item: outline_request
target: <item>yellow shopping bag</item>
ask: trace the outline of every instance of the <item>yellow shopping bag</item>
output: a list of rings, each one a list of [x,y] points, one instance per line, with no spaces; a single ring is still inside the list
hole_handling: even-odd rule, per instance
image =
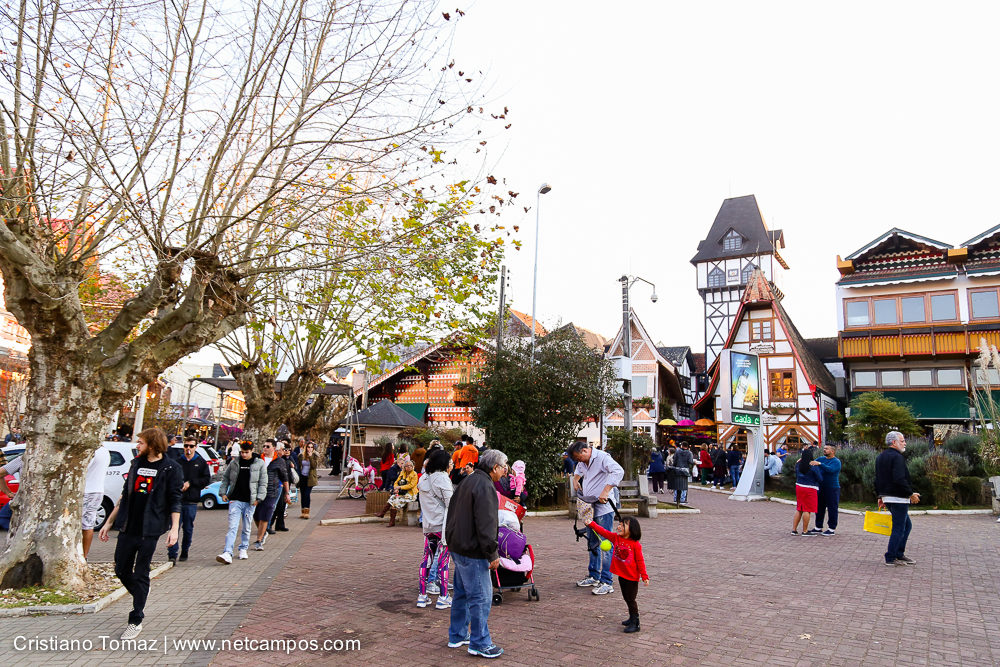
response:
[[[887,536],[891,535],[892,521],[891,513],[886,512],[881,512],[865,511],[863,530],[872,533]]]

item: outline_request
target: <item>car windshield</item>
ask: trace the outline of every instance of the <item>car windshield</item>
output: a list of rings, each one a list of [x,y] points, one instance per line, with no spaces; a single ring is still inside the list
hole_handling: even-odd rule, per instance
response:
[[[211,459],[216,459],[220,458],[219,454],[211,447],[206,446],[205,449],[209,455]]]

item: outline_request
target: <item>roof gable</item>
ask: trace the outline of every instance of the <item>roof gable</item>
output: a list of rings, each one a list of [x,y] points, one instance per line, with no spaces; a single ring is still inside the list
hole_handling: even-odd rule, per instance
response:
[[[387,399],[383,399],[376,404],[356,413],[351,422],[360,426],[391,426],[403,428],[409,426],[423,426],[423,423],[395,404]]]
[[[720,208],[708,234],[699,244],[697,253],[691,260],[692,264],[722,258],[771,253],[775,251],[775,242],[784,247],[783,234],[772,232],[767,228],[754,195],[746,196],[726,199]],[[723,246],[723,240],[730,231],[735,231],[743,237],[743,243],[740,249],[726,251]]]
[[[895,227],[846,257],[847,260],[862,260],[867,257],[893,251],[918,249],[944,251],[954,247],[945,243],[917,235]]]

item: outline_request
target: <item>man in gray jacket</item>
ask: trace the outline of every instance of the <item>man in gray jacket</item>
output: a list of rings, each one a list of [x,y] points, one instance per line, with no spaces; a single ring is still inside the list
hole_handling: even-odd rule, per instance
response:
[[[576,464],[573,476],[573,483],[579,499],[592,504],[594,512],[594,522],[606,530],[613,530],[613,509],[608,503],[609,498],[620,506],[620,494],[617,487],[624,475],[624,469],[606,452],[592,448],[583,442],[576,442],[569,448],[569,456]],[[602,538],[588,528],[589,568],[589,576],[583,580],[576,582],[579,587],[595,587],[592,594],[605,595],[613,592],[611,570],[611,554],[598,549]]]
[[[231,564],[237,531],[242,527],[242,532],[238,559],[243,560],[248,558],[247,551],[250,544],[251,522],[255,508],[267,495],[268,476],[264,461],[254,453],[252,441],[242,441],[240,445],[240,456],[231,461],[224,474],[220,485],[219,494],[222,500],[229,503],[229,525],[226,537],[224,552],[217,557],[218,563]]]
[[[673,465],[675,469],[674,503],[687,503],[688,479],[691,473],[691,469],[694,463],[694,458],[687,441],[682,441],[674,456]]]

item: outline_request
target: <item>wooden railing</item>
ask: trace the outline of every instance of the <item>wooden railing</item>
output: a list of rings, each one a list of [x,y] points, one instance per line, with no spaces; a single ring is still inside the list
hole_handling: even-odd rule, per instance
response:
[[[897,357],[978,354],[980,338],[985,338],[988,344],[1000,347],[1000,327],[996,330],[982,331],[964,329],[960,331],[938,331],[925,329],[909,332],[905,329],[896,330],[891,333],[882,332],[878,330],[868,330],[865,335],[852,335],[841,332],[839,336],[839,355],[844,358],[875,357]]]

